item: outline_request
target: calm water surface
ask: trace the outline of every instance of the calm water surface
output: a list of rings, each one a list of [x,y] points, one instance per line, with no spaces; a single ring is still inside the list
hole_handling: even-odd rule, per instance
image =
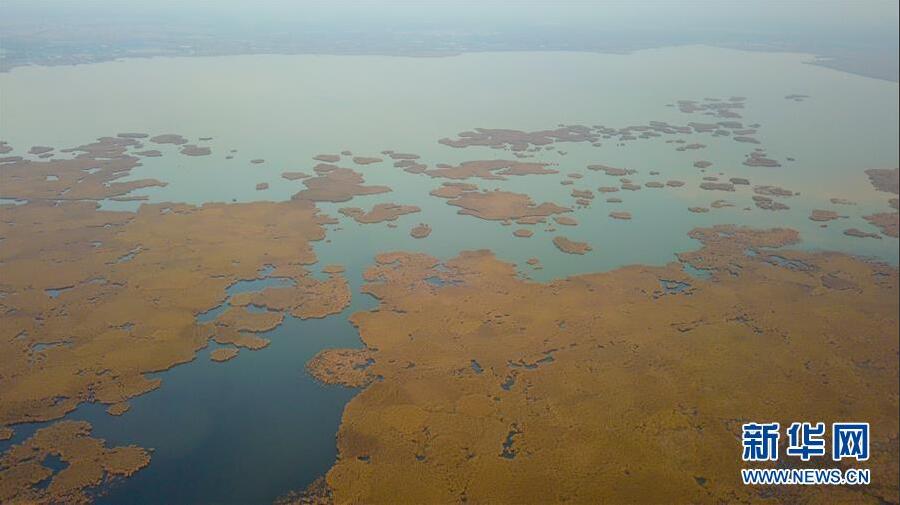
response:
[[[152,146],[166,152],[165,157],[146,159],[130,178],[156,177],[170,185],[137,191],[153,200],[186,202],[284,200],[304,186],[281,178],[281,171],[312,171],[312,155],[352,150],[357,155],[376,155],[385,149],[417,153],[428,164],[511,157],[510,153],[483,148],[451,149],[435,141],[471,128],[551,129],[562,123],[625,127],[655,120],[681,124],[713,121],[705,116],[684,114],[666,105],[685,98],[747,96],[742,123],[761,123],[757,138],[782,168],[749,168],[740,163],[755,146],[707,136],[692,136],[709,148],[678,153],[665,137],[618,146],[611,139],[598,149],[587,144],[556,144],[566,155],[546,150],[536,159],[559,164],[560,175],[517,177],[504,181],[471,181],[483,186],[527,193],[537,200],[573,205],[570,189],[617,185],[616,179],[584,168],[590,163],[637,168],[636,181],[679,179],[688,182],[684,188],[619,192],[624,204],[606,204],[600,194],[590,207],[574,211],[579,227],[559,227],[558,233],[591,243],[595,251],[582,257],[561,254],[551,243],[552,234],[538,226],[532,239],[513,238],[512,228],[456,214],[457,208],[427,194],[443,181],[407,174],[387,162],[357,168],[370,184],[388,184],[393,193],[355,198],[351,203],[319,205],[327,213],[338,217],[337,208],[391,202],[421,206],[423,212],[401,217],[395,230],[383,224],[360,225],[344,217],[315,248],[320,264],[341,263],[354,290],[353,304],[341,315],[305,322],[291,318],[267,335],[272,345],[222,364],[209,362],[207,349],[192,363],[161,373],[163,388],[132,400],[132,409],[122,417],[107,416],[102,406],[84,405],[69,417],[91,421],[95,434],[115,444],[135,444],[155,449],[150,467],[111,488],[103,503],[264,503],[291,489],[302,488],[329,468],[336,456],[334,439],[343,407],[356,391],[315,383],[304,370],[304,363],[323,347],[361,346],[356,330],[346,321],[350,313],[375,307],[375,300],[358,293],[362,272],[378,252],[413,249],[449,259],[461,250],[489,248],[536,280],[614,268],[629,263],[663,264],[698,245],[685,234],[693,227],[724,223],[792,227],[801,231],[804,248],[840,250],[898,264],[897,239],[852,239],[841,234],[849,226],[874,231],[860,216],[887,211],[888,194],[874,191],[862,171],[868,168],[892,168],[898,165],[898,83],[865,78],[805,64],[808,55],[740,52],[702,47],[679,47],[619,55],[572,53],[488,53],[446,58],[319,56],[247,56],[134,60],[72,67],[18,68],[0,76],[0,137],[24,153],[31,145],[70,147],[119,132],[180,133],[192,140],[211,136],[212,156],[195,158],[179,155],[173,146]],[[746,186],[734,194],[699,190],[700,176],[721,173],[799,191],[788,212],[749,211],[751,191]],[[824,228],[808,219],[811,209],[834,209],[849,216]],[[722,198],[737,206],[697,215],[686,209]],[[430,223],[434,233],[424,241],[409,238],[409,229],[418,222]],[[0,443],[0,450],[27,437],[39,426],[18,426],[13,440]],[[585,174],[573,187],[558,184],[569,171]],[[631,211],[631,222],[608,219],[610,210]],[[691,165],[699,158],[715,162],[705,175]],[[104,209],[135,209],[140,203],[106,202]],[[831,196],[857,201],[857,206],[830,206]],[[534,272],[523,263],[535,255],[545,268]],[[785,94],[810,95],[803,103],[784,100]],[[270,190],[255,191],[258,182],[269,182]]]

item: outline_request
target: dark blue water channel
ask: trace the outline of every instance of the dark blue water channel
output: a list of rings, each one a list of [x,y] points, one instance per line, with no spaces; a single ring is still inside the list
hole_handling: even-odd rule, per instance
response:
[[[354,289],[353,304],[340,314],[321,319],[300,320],[289,316],[276,329],[259,335],[271,340],[269,347],[256,351],[241,350],[237,357],[221,364],[209,360],[209,352],[219,346],[213,343],[192,362],[155,375],[163,380],[162,388],[130,400],[131,409],[120,418],[106,414],[104,405],[84,404],[65,418],[91,422],[94,436],[106,439],[108,446],[135,444],[152,450],[151,464],[133,476],[101,488],[96,504],[269,503],[288,490],[301,489],[331,468],[336,456],[335,438],[344,406],[359,390],[319,384],[305,371],[305,363],[324,347],[361,347],[357,331],[346,319],[355,311],[372,309],[377,303],[372,297],[358,294],[359,272],[346,273]],[[242,281],[229,288],[229,293],[259,290],[271,285],[286,285],[285,279]],[[53,423],[15,425],[15,437],[0,444],[0,452],[32,435],[35,430]],[[197,318],[203,321],[211,318],[222,310],[217,308]]]

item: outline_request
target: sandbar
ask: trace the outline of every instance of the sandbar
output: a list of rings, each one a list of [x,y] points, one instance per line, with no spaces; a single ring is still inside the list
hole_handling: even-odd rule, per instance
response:
[[[354,207],[345,207],[337,210],[342,214],[352,218],[357,222],[363,224],[367,224],[378,223],[386,221],[394,221],[403,215],[420,212],[421,210],[418,206],[406,205],[402,205],[391,203],[382,203],[374,205],[371,210],[367,212],[363,209]]]
[[[239,349],[231,347],[225,347],[221,348],[218,348],[210,352],[210,360],[217,362],[223,362],[228,361],[236,357],[239,353]]]
[[[421,239],[425,238],[429,236],[432,230],[430,226],[421,222],[410,230],[410,236],[417,239]]]
[[[554,245],[561,251],[568,254],[583,255],[592,250],[591,246],[584,242],[573,241],[563,236],[557,236],[553,238]]]
[[[189,141],[182,136],[177,134],[162,134],[153,137],[149,139],[151,142],[159,144],[169,144],[180,145],[185,144]]]

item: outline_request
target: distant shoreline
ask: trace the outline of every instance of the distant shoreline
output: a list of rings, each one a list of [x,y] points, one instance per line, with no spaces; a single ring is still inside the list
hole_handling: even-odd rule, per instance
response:
[[[167,57],[212,57],[268,55],[371,56],[422,58],[434,58],[453,57],[471,53],[557,52],[572,52],[606,54],[630,54],[636,51],[695,44],[664,44],[655,46],[601,49],[583,48],[475,48],[452,50],[447,49],[374,51],[356,50],[338,51],[297,49],[233,51],[148,51],[140,54],[80,53],[68,56],[58,55],[46,55],[36,58],[18,58],[6,62],[6,55],[0,54],[0,73],[8,73],[18,67],[47,67],[101,63],[127,59]],[[813,52],[784,48],[771,47],[767,48],[747,47],[731,44],[696,44],[725,49],[755,52],[783,53],[787,52],[810,53],[814,59],[805,63],[855,75],[892,82],[900,82],[900,67],[896,54],[889,51],[875,55],[849,52],[841,55],[818,54]]]

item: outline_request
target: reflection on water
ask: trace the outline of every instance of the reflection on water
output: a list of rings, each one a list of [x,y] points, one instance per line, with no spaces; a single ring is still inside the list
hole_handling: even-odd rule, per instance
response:
[[[233,361],[214,363],[208,359],[208,352],[218,346],[213,344],[192,363],[163,373],[163,389],[132,400],[132,410],[120,418],[109,417],[99,406],[83,406],[74,416],[94,423],[96,433],[115,443],[134,443],[154,449],[151,465],[131,478],[115,486],[110,494],[98,502],[112,504],[169,502],[268,503],[287,490],[303,486],[328,470],[336,455],[334,439],[344,404],[355,394],[355,390],[318,384],[305,372],[304,363],[323,347],[359,347],[358,334],[345,318],[352,311],[365,309],[372,304],[369,298],[356,296],[357,302],[341,315],[324,319],[302,321],[287,315],[282,326],[260,335],[272,340],[267,348],[252,352],[244,350]]]

